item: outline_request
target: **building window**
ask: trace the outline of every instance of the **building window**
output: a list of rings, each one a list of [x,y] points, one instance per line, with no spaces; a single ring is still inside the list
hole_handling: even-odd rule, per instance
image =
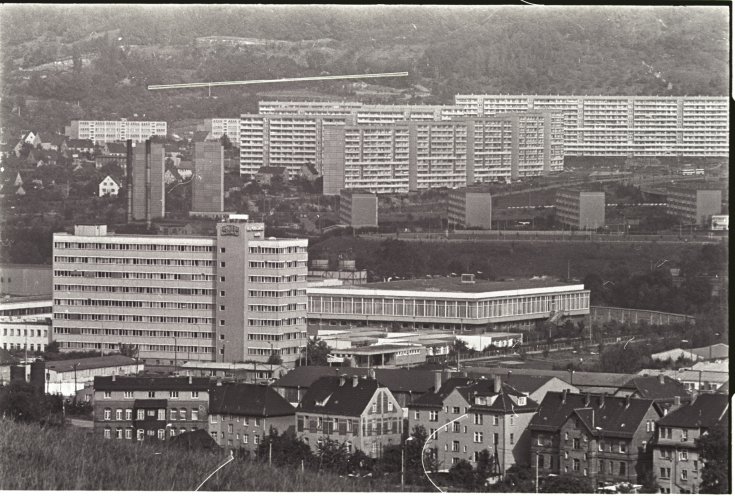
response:
[[[429,420],[434,422],[438,420],[438,411],[430,411],[429,414]]]
[[[157,415],[158,420],[163,421],[167,420],[166,419],[166,413],[165,409],[158,409],[158,417]]]
[[[126,428],[125,431],[125,439],[130,440],[132,440],[132,428]]]
[[[124,398],[133,398],[133,392],[131,391],[125,391],[124,394]]]
[[[455,414],[459,414],[460,412],[460,407],[452,407],[452,413]]]
[[[497,433],[493,433],[493,443],[494,445],[498,445],[499,443],[499,434]]]
[[[453,441],[452,442],[452,451],[455,452],[459,452],[460,443],[456,440],[455,440]]]
[[[177,409],[175,408],[171,408],[170,411],[170,420],[177,420]]]
[[[182,407],[179,411],[180,420],[187,420],[187,409],[183,408]]]
[[[191,420],[193,421],[197,421],[199,420],[198,415],[198,409],[194,408],[193,408],[191,412]]]
[[[116,428],[116,439],[123,439],[123,429],[121,428]]]
[[[622,442],[620,442],[619,445],[619,452],[622,453],[626,453],[627,447],[626,443]]]
[[[688,450],[682,450],[679,454],[679,460],[682,461],[687,461],[688,459]]]
[[[580,449],[581,447],[581,443],[579,438],[574,438],[573,441],[573,448],[576,449]]]
[[[452,432],[460,432],[460,422],[456,421],[452,423]]]
[[[126,409],[125,412],[125,420],[130,421],[133,419],[133,410],[131,409]]]
[[[493,418],[493,425],[495,426],[499,425],[499,417],[498,415],[494,415]]]
[[[260,435],[256,434],[253,438],[253,443],[257,445],[260,443]]]
[[[243,444],[248,444],[249,439],[249,435],[247,434],[243,434],[243,436],[242,440]]]
[[[123,419],[123,410],[121,409],[116,409],[115,420],[118,421],[122,421]]]
[[[195,398],[193,399],[199,398],[199,392],[197,391],[192,391],[191,394],[191,398]]]
[[[111,437],[111,429],[108,427],[104,429],[104,438],[106,439],[110,439]]]
[[[149,399],[150,398],[155,398],[155,391],[148,391],[147,395]]]
[[[177,391],[170,391],[170,398],[179,398],[179,392]]]
[[[580,460],[575,458],[574,460],[573,458],[573,470],[578,472],[580,469]]]
[[[137,411],[137,415],[136,419],[139,420],[144,420],[145,418],[145,410],[143,409],[138,409]]]
[[[420,413],[419,411],[415,411],[414,414],[414,420],[419,420],[420,418]]]
[[[474,424],[477,425],[482,425],[483,423],[483,415],[478,413],[475,413],[474,416]]]
[[[482,443],[483,441],[483,432],[474,432],[474,442],[477,443]]]
[[[136,438],[139,441],[143,441],[144,437],[144,430],[142,429],[137,429]],[[142,411],[141,409],[140,411]]]
[[[682,428],[681,441],[687,442],[688,440],[688,429],[684,428],[683,430]]]
[[[511,433],[510,436],[510,445],[513,445],[514,443],[514,433]]]
[[[627,474],[627,466],[626,462],[620,462],[619,471],[619,475],[624,476]]]
[[[108,421],[111,420],[111,412],[112,412],[110,408],[105,408],[104,410],[104,414],[103,419]]]
[[[104,393],[103,394],[105,399],[110,399],[111,397],[111,391],[104,391]]]
[[[163,429],[158,429],[157,432],[157,438],[161,440],[164,440],[165,438],[165,430]]]

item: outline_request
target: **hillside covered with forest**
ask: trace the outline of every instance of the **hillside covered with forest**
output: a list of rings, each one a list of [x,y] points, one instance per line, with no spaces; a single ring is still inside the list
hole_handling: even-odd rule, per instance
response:
[[[149,92],[147,84],[409,71],[409,78],[379,80],[380,85],[401,89],[424,86],[431,96],[407,94],[410,103],[450,103],[456,93],[507,93],[649,95],[728,95],[729,13],[727,7],[431,7],[187,6],[167,7],[125,6],[20,6],[2,7],[0,43],[2,64],[2,121],[7,130],[24,129],[58,131],[73,118],[147,118],[174,121],[187,118],[230,117],[257,110],[258,92],[291,88],[360,100],[354,85],[338,82],[217,89],[211,99],[201,90]],[[203,45],[196,38],[230,35],[255,40],[247,46]]]

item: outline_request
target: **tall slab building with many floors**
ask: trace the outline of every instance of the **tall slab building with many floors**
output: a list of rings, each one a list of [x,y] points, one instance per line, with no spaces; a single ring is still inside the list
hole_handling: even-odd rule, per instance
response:
[[[174,236],[118,235],[107,232],[106,226],[76,226],[74,234],[54,233],[53,264],[53,339],[59,342],[62,351],[85,350],[114,351],[125,345],[137,346],[142,359],[162,364],[174,364],[177,360],[246,361],[266,362],[272,354],[279,355],[285,364],[294,364],[306,343],[306,305],[307,239],[264,239],[264,224],[248,222],[247,216],[231,215],[229,219],[217,224],[217,236]]]

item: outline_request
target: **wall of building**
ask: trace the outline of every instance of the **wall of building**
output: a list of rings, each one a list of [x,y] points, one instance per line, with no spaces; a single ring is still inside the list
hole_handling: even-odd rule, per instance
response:
[[[262,417],[225,414],[210,414],[208,427],[210,434],[220,447],[233,450],[243,449],[251,457],[256,457],[258,446],[262,439],[269,434],[271,429],[277,430],[281,434],[294,427],[295,419],[293,415],[274,417]]]
[[[484,229],[492,229],[492,201],[490,193],[466,192],[465,214],[464,225],[468,227],[474,227]]]
[[[50,295],[52,288],[52,271],[50,265],[30,265],[0,264],[0,294],[5,295],[23,296],[46,295]]]
[[[51,327],[51,320],[20,320],[5,318],[0,318],[0,348],[7,350],[27,350],[33,352],[44,352],[50,341]]]
[[[210,141],[194,143],[194,151],[191,206],[192,212],[222,212],[224,208],[223,192],[224,186],[223,182],[224,174],[224,150],[219,141]]]

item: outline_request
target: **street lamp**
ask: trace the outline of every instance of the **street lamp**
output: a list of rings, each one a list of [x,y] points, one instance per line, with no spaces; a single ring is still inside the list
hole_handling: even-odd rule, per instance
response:
[[[408,436],[404,441],[402,445],[401,452],[401,491],[404,491],[405,487],[405,453],[406,443],[415,439],[412,436]]]
[[[424,454],[432,437],[439,432],[442,428],[446,427],[454,422],[459,420],[469,415],[469,413],[466,413],[454,419],[453,419],[439,427],[436,431],[428,436],[426,441],[422,449],[421,454],[422,468],[426,476],[435,488],[440,492],[445,493],[440,487],[436,485],[429,475],[426,469],[425,464]]]

